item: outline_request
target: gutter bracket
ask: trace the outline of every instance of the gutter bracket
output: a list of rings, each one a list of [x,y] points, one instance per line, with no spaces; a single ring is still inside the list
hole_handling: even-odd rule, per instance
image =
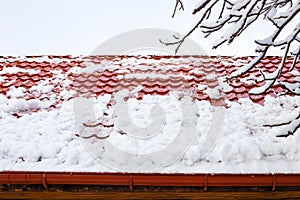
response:
[[[277,184],[277,180],[276,175],[273,175],[272,187],[272,191],[275,191]]]
[[[45,172],[42,176],[42,183],[45,189],[48,190],[47,181]]]
[[[131,174],[129,177],[129,187],[130,191],[133,191],[133,177]]]
[[[207,173],[204,177],[204,191],[207,191],[208,179]]]
[[[10,177],[11,173],[8,172],[8,184],[11,185],[11,178]]]

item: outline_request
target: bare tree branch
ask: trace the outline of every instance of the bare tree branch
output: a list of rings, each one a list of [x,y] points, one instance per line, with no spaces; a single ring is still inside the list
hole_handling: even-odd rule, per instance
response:
[[[180,0],[176,0],[176,2],[172,16],[172,18],[174,18],[177,10],[177,7],[180,6],[179,9],[179,10],[183,10],[184,12],[184,7],[182,1]]]
[[[160,39],[159,40],[161,43],[167,45],[165,46],[174,45],[178,45],[175,50],[175,53],[176,55],[180,47],[183,43],[187,37],[188,37],[195,31],[205,18],[209,11],[218,1],[219,0],[216,0],[208,2],[211,3],[211,4],[204,14],[203,13],[202,17],[194,27],[180,40],[175,42],[165,42]]]

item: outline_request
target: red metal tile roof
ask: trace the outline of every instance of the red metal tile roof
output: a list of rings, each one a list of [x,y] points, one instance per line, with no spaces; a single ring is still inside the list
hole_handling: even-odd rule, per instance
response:
[[[211,99],[205,90],[211,88],[218,86],[218,77],[223,77],[228,75],[250,61],[254,57],[222,57],[200,56],[185,57],[179,56],[90,56],[83,57],[69,56],[42,56],[12,57],[9,56],[5,57],[0,57],[0,93],[9,97],[9,91],[15,88],[24,88],[25,95],[23,99],[56,99],[51,107],[58,107],[65,99],[59,94],[65,90],[73,90],[77,91],[79,95],[97,95],[112,94],[122,89],[127,89],[132,90],[141,85],[143,86],[142,90],[138,92],[137,98],[141,98],[144,94],[159,95],[164,95],[174,90],[186,92],[195,99],[203,100],[207,100],[216,105],[223,105],[224,98],[230,101],[238,101],[239,98],[248,98],[257,103],[263,104],[265,95],[275,96],[288,91],[279,84],[272,86],[265,94],[257,95],[250,95],[249,90],[256,87],[264,85],[263,81],[259,81],[262,77],[260,70],[267,72],[274,72],[281,59],[280,57],[266,57],[254,68],[239,78],[228,81],[229,89],[223,89],[223,99]],[[278,80],[290,83],[296,83],[295,74],[288,71],[293,59],[289,57]],[[36,86],[41,83],[46,86],[50,86],[47,91],[40,91]],[[300,71],[300,63],[298,59],[295,67],[295,71]],[[88,72],[90,66],[97,66],[97,69],[92,72]],[[77,73],[81,70],[86,70],[87,72]],[[209,76],[212,74],[216,76]]]
[[[249,57],[232,58],[228,57],[211,57],[195,56],[191,57],[153,56],[143,56],[139,57],[127,56],[89,56],[85,57],[59,56],[29,57],[0,57],[0,93],[10,98],[10,92],[16,88],[24,88],[25,96],[20,97],[27,100],[34,99],[46,100],[50,99],[54,100],[50,107],[59,107],[61,102],[73,96],[67,97],[62,94],[65,90],[77,90],[79,95],[97,95],[111,94],[125,88],[132,90],[140,85],[144,86],[138,93],[138,97],[148,94],[155,95],[164,95],[174,90],[187,92],[195,99],[210,101],[213,105],[224,105],[223,99],[213,99],[204,91],[208,88],[215,88],[219,84],[216,78],[228,75],[253,58]],[[44,173],[2,172],[0,176],[0,182],[12,184],[47,184],[73,184],[80,180],[77,184],[114,184],[123,185],[128,184],[128,177],[138,185],[136,179],[141,179],[140,185],[180,185],[183,176],[192,179],[181,185],[186,186],[194,185],[201,186],[242,186],[246,185],[265,186],[299,186],[299,175],[248,175],[216,175],[184,175],[155,175],[162,177],[158,179],[143,177],[145,175],[111,174],[88,174],[72,173],[68,174]],[[280,85],[274,85],[263,95],[249,95],[249,90],[265,84],[257,80],[263,75],[258,71],[274,72],[281,59],[280,57],[266,57],[253,69],[238,79],[230,80],[228,88],[223,88],[225,99],[236,102],[240,98],[248,98],[257,103],[263,103],[266,95],[276,96],[287,91]],[[278,80],[296,84],[297,73],[288,72],[293,58],[288,58],[287,64],[283,69],[283,73]],[[100,70],[89,73],[77,73],[81,70],[87,69],[90,64],[98,64]],[[296,72],[300,72],[300,62],[298,61],[295,67]],[[112,181],[98,182],[94,180],[103,180],[104,176]],[[120,180],[120,176],[124,176],[124,184],[116,181]],[[37,180],[27,180],[29,176],[37,178]],[[48,88],[38,88],[39,84]],[[256,176],[260,180],[251,180]],[[204,179],[199,183],[199,177]],[[131,59],[135,61],[126,62]]]

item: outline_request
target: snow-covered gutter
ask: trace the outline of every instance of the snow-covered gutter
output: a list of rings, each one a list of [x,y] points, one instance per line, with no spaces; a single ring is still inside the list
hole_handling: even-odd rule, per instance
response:
[[[277,187],[300,186],[300,174],[200,174],[170,174],[148,173],[113,173],[67,172],[33,172],[11,171],[7,171],[5,172],[0,172],[0,184],[8,184],[12,185],[16,184],[37,185],[42,185],[47,189],[49,185],[55,184],[56,185],[95,185],[118,186],[127,186],[132,190],[134,186],[176,186],[180,187],[187,186],[196,186],[203,187],[206,191],[208,187],[235,187],[242,186],[259,187],[270,186],[274,191]]]

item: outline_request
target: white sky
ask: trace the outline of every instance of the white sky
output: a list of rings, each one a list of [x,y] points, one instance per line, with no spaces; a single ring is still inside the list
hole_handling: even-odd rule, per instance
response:
[[[55,55],[66,54],[71,54],[76,55],[81,54],[86,55],[92,52],[98,45],[112,37],[126,31],[142,28],[163,28],[173,30],[178,32],[184,34],[194,25],[199,17],[191,14],[193,8],[198,0],[191,0],[185,1],[185,12],[178,12],[175,19],[171,18],[172,13],[175,0],[67,0],[53,0],[49,1],[33,0],[1,0],[0,24],[2,25],[0,33],[0,55],[36,55],[51,54]],[[229,47],[226,45],[216,51],[211,50],[212,43],[217,38],[204,39],[200,31],[196,31],[190,38],[200,44],[207,53],[217,55],[253,55],[255,46],[253,39],[256,37],[263,39],[268,30],[264,31],[259,27],[245,33],[243,38],[239,39]]]

